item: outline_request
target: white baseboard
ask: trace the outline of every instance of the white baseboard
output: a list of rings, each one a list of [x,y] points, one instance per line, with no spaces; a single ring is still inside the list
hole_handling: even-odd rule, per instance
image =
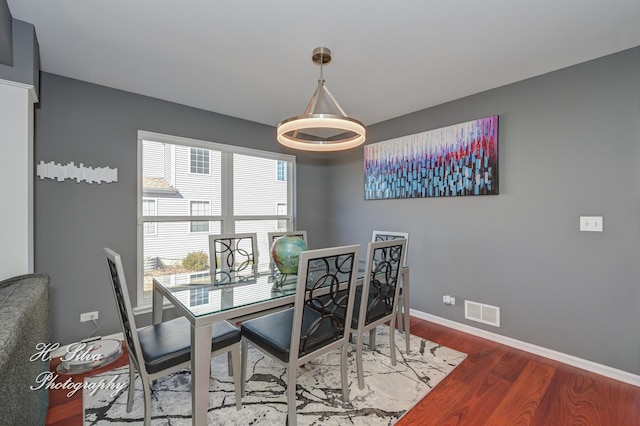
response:
[[[636,375],[628,372],[604,365],[546,348],[511,338],[447,319],[413,309],[410,309],[410,315],[479,337],[493,341],[566,364],[604,376],[636,386],[640,386],[640,375]]]

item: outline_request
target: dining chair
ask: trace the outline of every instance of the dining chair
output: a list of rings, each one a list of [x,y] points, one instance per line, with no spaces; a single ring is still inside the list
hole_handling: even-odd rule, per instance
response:
[[[132,410],[135,376],[136,370],[141,380],[144,396],[144,425],[149,426],[151,418],[151,383],[161,377],[190,367],[191,355],[191,326],[187,318],[181,317],[139,329],[136,326],[120,255],[109,248],[104,248],[110,278],[128,354],[129,362],[129,386],[127,404],[127,413]],[[236,404],[236,409],[241,410],[241,383],[237,373],[240,369],[240,344],[241,335],[239,329],[224,320],[213,324],[211,348],[212,357],[226,353],[230,353],[236,373],[234,377]]]
[[[372,242],[393,240],[403,238],[407,240],[407,248],[408,250],[409,234],[408,232],[389,231],[373,230],[372,235]],[[407,258],[405,254],[405,264],[402,266],[407,266]]]
[[[300,237],[308,246],[307,230],[299,230],[297,231],[284,231],[268,232],[267,236],[268,240],[269,247],[271,247],[274,241],[278,238],[285,236],[295,236]]]
[[[246,380],[247,355],[249,342],[254,346],[285,366],[287,370],[288,425],[296,425],[296,380],[299,366],[337,349],[341,349],[342,400],[348,401],[347,355],[348,349],[349,327],[353,310],[360,246],[353,245],[300,252],[300,256],[294,307],[281,311],[243,322],[241,326],[242,338],[242,391],[244,395]],[[337,311],[346,312],[346,315],[338,316]]]
[[[223,271],[229,274],[248,273],[252,272],[254,265],[258,265],[257,233],[236,233],[234,234],[215,234],[209,235],[209,247],[211,271],[212,276],[216,276],[216,272]]]
[[[389,322],[389,343],[392,365],[396,365],[395,326],[397,308],[400,297],[400,289],[399,280],[406,254],[406,238],[392,240],[372,242],[368,243],[365,271],[365,277],[355,296],[354,310],[351,323],[351,333],[356,335],[356,358],[358,377],[358,385],[360,389],[364,389],[363,358],[363,336],[369,331],[369,346],[372,351],[375,346],[375,337],[376,327]]]
[[[372,242],[393,240],[403,238],[407,240],[407,249],[408,251],[409,236],[408,232],[373,230],[372,235]],[[405,297],[400,297],[397,314],[397,323],[399,331],[402,332],[407,326],[403,320],[406,309],[407,310],[411,308],[409,306],[405,306],[405,302],[404,298]],[[408,255],[405,255],[405,261],[404,266],[407,266]],[[400,293],[401,296],[403,295],[402,283],[401,282]]]

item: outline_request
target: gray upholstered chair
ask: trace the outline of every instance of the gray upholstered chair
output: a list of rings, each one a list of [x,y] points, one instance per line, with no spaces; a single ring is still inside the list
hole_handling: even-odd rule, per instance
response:
[[[363,285],[359,287],[356,296],[351,324],[351,332],[357,335],[357,344],[356,357],[359,389],[364,388],[363,364],[362,357],[364,333],[369,332],[369,343],[370,349],[374,350],[376,326],[389,322],[389,343],[392,365],[396,365],[395,330],[396,313],[400,296],[400,290],[399,279],[405,258],[407,239],[401,238],[368,243],[368,247]]]
[[[181,317],[144,328],[138,329],[136,326],[120,255],[108,248],[104,248],[106,259],[113,291],[129,357],[129,385],[127,405],[127,412],[131,412],[133,401],[135,374],[137,370],[141,380],[144,394],[144,424],[149,426],[151,418],[151,383],[158,378],[189,367],[191,358],[191,326],[187,318]],[[240,369],[240,331],[228,322],[222,321],[213,324],[211,348],[212,357],[229,352],[233,361],[233,366],[236,372]],[[241,385],[237,372],[234,378],[237,410],[241,409]]]
[[[241,326],[242,336],[242,388],[244,394],[246,375],[248,343],[250,343],[287,367],[287,376],[288,425],[296,425],[296,382],[298,367],[309,361],[336,349],[341,349],[341,362],[342,396],[344,402],[348,401],[347,355],[348,349],[349,327],[353,310],[360,246],[355,245],[300,252],[298,276],[298,285],[293,308],[288,309],[243,322]],[[335,315],[339,310],[347,315]]]

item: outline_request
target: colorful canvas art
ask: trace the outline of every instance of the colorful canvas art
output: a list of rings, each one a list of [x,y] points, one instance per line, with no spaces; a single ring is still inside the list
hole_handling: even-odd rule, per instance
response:
[[[366,200],[408,198],[498,195],[498,115],[488,117],[364,146],[364,187]]]

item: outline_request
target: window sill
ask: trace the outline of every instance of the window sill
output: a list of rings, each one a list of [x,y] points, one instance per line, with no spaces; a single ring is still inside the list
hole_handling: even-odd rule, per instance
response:
[[[145,304],[137,306],[133,308],[133,312],[136,316],[145,314],[153,312],[152,311],[152,304],[148,303],[150,304]],[[173,308],[173,305],[169,302],[165,300],[163,304],[163,310],[171,308]]]

